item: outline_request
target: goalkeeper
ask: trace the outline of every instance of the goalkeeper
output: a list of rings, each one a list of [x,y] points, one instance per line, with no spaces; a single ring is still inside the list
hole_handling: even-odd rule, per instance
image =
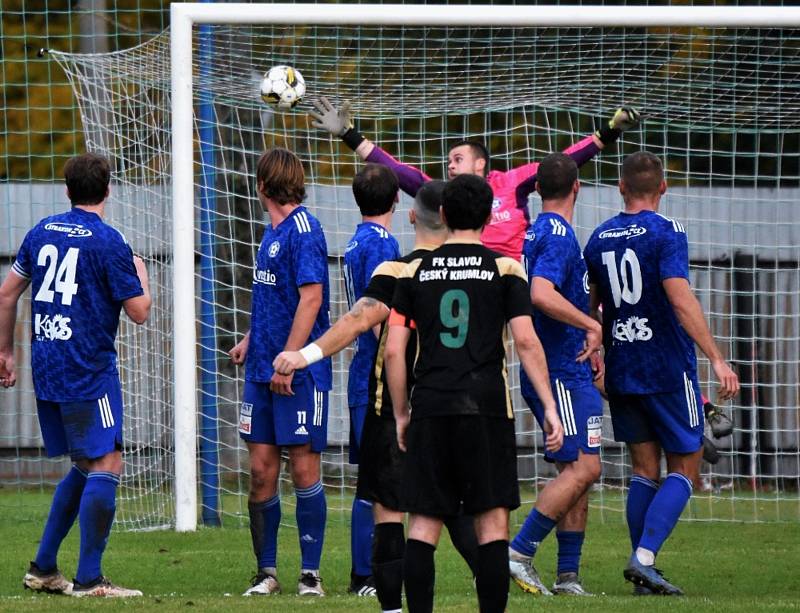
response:
[[[493,191],[493,199],[491,216],[481,235],[481,241],[488,248],[520,261],[524,236],[531,220],[527,205],[529,196],[535,189],[538,162],[529,163],[505,172],[490,169],[490,156],[485,146],[476,141],[464,140],[454,144],[448,152],[448,179],[463,174],[474,174],[486,179]],[[350,103],[345,101],[338,109],[324,97],[313,102],[316,112],[311,112],[312,125],[340,138],[365,161],[390,166],[398,176],[402,190],[413,197],[422,184],[431,179],[418,169],[400,162],[356,130],[350,114]],[[635,108],[621,107],[615,113],[607,125],[563,151],[572,158],[579,167],[594,157],[600,150],[616,141],[625,130],[635,128],[639,123],[640,114]]]

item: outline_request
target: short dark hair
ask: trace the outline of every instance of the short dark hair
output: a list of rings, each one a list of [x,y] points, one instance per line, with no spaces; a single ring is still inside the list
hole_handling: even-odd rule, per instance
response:
[[[92,153],[87,153],[70,158],[64,166],[64,176],[69,198],[73,206],[80,205],[98,205],[107,197],[111,172],[108,160],[102,156]]]
[[[382,215],[391,211],[394,205],[399,187],[399,183],[396,173],[390,168],[381,164],[369,163],[362,168],[353,178],[352,189],[355,199],[360,211],[363,216],[375,216]]]
[[[416,223],[420,225],[427,230],[432,231],[440,231],[445,227],[440,215],[440,209],[442,205],[442,198],[444,189],[447,183],[440,180],[432,180],[426,182],[420,187],[415,196],[414,203],[414,209],[416,217]]]
[[[300,204],[305,198],[306,194],[304,184],[304,172],[302,164],[295,154],[283,148],[274,148],[265,152],[258,161],[256,174],[257,182],[257,188],[264,196],[273,200],[280,205],[293,204]]]
[[[661,184],[664,179],[663,165],[660,158],[647,151],[640,151],[627,156],[623,161],[620,180],[624,181],[626,194],[634,197],[651,195],[659,193]]]
[[[493,191],[484,178],[475,175],[465,174],[456,177],[447,183],[444,188],[442,205],[447,226],[452,230],[480,230],[485,224],[490,214],[493,200]]]
[[[556,152],[546,156],[539,165],[536,173],[538,190],[543,200],[563,198],[569,195],[578,176],[578,167],[574,160],[564,153]]]
[[[476,158],[483,159],[486,161],[485,167],[487,172],[489,168],[491,159],[487,148],[480,142],[472,140],[462,140],[452,145],[449,150],[450,151],[458,147],[465,146],[469,146],[472,153]]]

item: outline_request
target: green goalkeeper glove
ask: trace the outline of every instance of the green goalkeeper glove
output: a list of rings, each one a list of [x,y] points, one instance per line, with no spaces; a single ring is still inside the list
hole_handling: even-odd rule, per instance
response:
[[[602,128],[596,132],[596,135],[604,145],[609,145],[616,141],[624,131],[637,127],[639,125],[641,116],[639,111],[632,107],[624,106],[617,109],[612,117],[609,121],[607,126]]]

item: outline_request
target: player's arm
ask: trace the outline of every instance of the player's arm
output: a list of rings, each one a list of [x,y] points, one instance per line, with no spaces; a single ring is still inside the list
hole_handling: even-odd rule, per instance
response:
[[[150,312],[152,301],[149,286],[149,279],[147,271],[143,261],[139,256],[133,256],[133,260],[137,275],[141,284],[143,291],[142,295],[129,298],[123,301],[123,307],[129,318],[139,325],[143,324],[147,319]]]
[[[387,384],[392,401],[397,430],[398,444],[402,451],[406,451],[405,435],[410,419],[410,412],[408,404],[406,349],[411,335],[411,330],[406,324],[406,318],[402,315],[393,310],[389,320],[389,327],[384,354],[384,365],[386,372]]]
[[[562,151],[574,160],[579,168],[594,157],[603,149],[617,140],[624,131],[638,127],[640,120],[640,112],[633,107],[625,106],[617,109],[607,124],[593,134],[584,138]],[[510,171],[517,174],[513,177],[518,184],[515,193],[518,206],[527,206],[528,196],[535,190],[537,163],[532,163]]]
[[[531,317],[527,315],[512,318],[509,322],[511,332],[519,358],[520,362],[533,385],[536,392],[544,408],[544,428],[546,435],[545,445],[549,451],[554,452],[561,448],[563,441],[563,427],[558,415],[550,384],[549,375],[544,351],[540,341],[534,330]]]
[[[544,277],[536,276],[532,278],[531,289],[531,303],[539,310],[551,318],[586,331],[586,339],[584,349],[579,355],[576,361],[583,362],[594,353],[598,351],[602,345],[602,328],[600,323],[578,309],[558,292],[553,282]]]
[[[7,388],[13,386],[16,381],[16,374],[13,345],[18,300],[29,284],[31,279],[22,276],[12,269],[0,287],[0,385]]]
[[[346,347],[361,334],[381,324],[388,317],[389,309],[382,301],[373,298],[364,296],[357,301],[350,310],[346,313],[320,337],[314,342],[299,350],[293,351],[286,350],[282,352],[274,359],[273,366],[276,371],[282,374],[288,375],[313,363],[337,353]]]
[[[309,113],[313,120],[312,125],[342,139],[344,143],[365,161],[384,165],[390,167],[397,175],[401,189],[413,197],[424,182],[428,182],[430,178],[418,169],[402,163],[383,150],[356,130],[350,112],[350,102],[344,101],[338,110],[325,96],[313,101],[313,105],[316,110]]]
[[[601,344],[602,342],[602,314],[599,291],[595,284],[589,283],[589,316],[600,324],[601,328]],[[591,366],[596,387],[600,390],[605,398],[604,379],[604,358],[598,351],[591,356]]]
[[[242,365],[245,362],[249,346],[250,335],[250,331],[248,330],[244,337],[232,348],[229,351],[229,355],[233,363],[238,366]]]
[[[310,283],[298,287],[299,299],[287,340],[284,346],[284,351],[297,351],[307,342],[312,330],[323,301],[323,287],[321,283]],[[293,395],[291,385],[293,374],[283,375],[275,371],[270,382],[270,388],[273,392],[284,395]]]
[[[662,285],[680,323],[687,333],[711,362],[712,367],[720,383],[719,396],[722,400],[731,399],[739,390],[739,382],[738,377],[724,359],[716,344],[706,321],[700,304],[690,287],[687,279],[680,277],[674,277],[663,279]]]

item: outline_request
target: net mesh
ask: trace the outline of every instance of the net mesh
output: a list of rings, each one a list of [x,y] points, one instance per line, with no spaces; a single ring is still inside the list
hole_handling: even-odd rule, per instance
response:
[[[237,522],[246,516],[247,454],[236,433],[244,373],[231,365],[226,353],[248,329],[252,266],[266,219],[254,192],[255,161],[265,148],[283,145],[299,154],[307,171],[309,209],[322,220],[328,242],[333,320],[346,308],[341,266],[344,247],[360,218],[348,189],[359,160],[342,143],[311,127],[306,112],[311,98],[324,94],[335,102],[351,99],[360,130],[397,157],[435,177],[444,177],[448,145],[467,137],[484,141],[492,153],[492,167],[503,170],[538,159],[591,133],[623,102],[638,106],[646,117],[643,125],[581,168],[582,188],[574,221],[582,244],[594,227],[621,208],[615,185],[623,155],[644,147],[664,158],[669,186],[661,212],[681,220],[689,232],[692,282],[723,352],[736,364],[744,385],[742,395],[726,408],[737,425],[733,436],[716,442],[723,456],[716,466],[705,465],[689,516],[698,519],[764,521],[800,518],[800,427],[797,408],[800,371],[800,159],[799,126],[800,32],[788,29],[287,27],[205,27],[195,30],[193,61],[195,105],[195,146],[198,345],[197,364],[173,364],[171,295],[170,74],[169,31],[129,51],[91,55],[51,53],[67,74],[78,100],[87,146],[110,157],[115,168],[110,217],[150,268],[154,310],[144,329],[124,324],[119,337],[129,445],[120,517],[131,528],[172,523],[172,373],[175,368],[198,368],[199,473],[205,506],[219,503],[224,517]],[[355,471],[347,462],[348,425],[346,391],[349,350],[337,356],[329,422],[329,448],[322,460],[330,507],[349,509]],[[541,459],[541,436],[518,394],[517,365],[510,367],[516,410],[523,498],[529,504],[553,469]],[[291,64],[303,73],[310,93],[292,113],[275,112],[260,101],[257,88],[264,71],[276,64]],[[605,418],[602,476],[591,503],[603,510],[621,511],[629,465],[624,449],[612,441],[610,419]],[[413,245],[413,231],[407,220],[408,199],[403,199],[391,227],[406,252]],[[713,399],[708,363],[701,359],[701,384]]]

